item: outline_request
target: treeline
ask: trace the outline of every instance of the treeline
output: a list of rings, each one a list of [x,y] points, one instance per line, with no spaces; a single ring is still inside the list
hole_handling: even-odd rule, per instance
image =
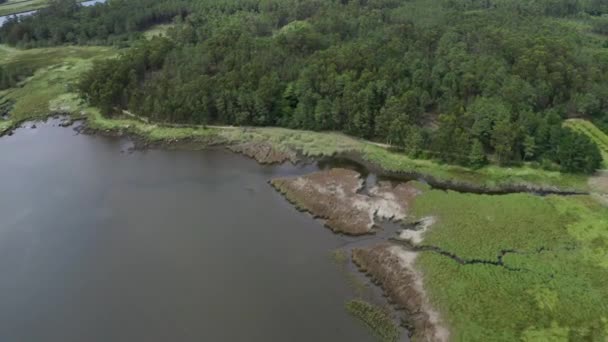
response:
[[[140,9],[183,4],[188,16],[177,14],[169,37],[143,41],[125,52],[120,58],[99,62],[83,78],[79,88],[85,97],[109,116],[127,110],[155,120],[168,122],[279,126],[315,130],[334,130],[399,146],[412,155],[472,166],[482,166],[491,161],[507,165],[527,162],[571,172],[591,172],[600,166],[601,156],[596,146],[586,137],[562,128],[562,119],[577,116],[605,122],[608,109],[608,50],[566,25],[560,25],[554,17],[583,12],[587,15],[601,15],[606,11],[604,1],[584,0],[542,0],[523,3],[515,0],[202,0],[189,2],[138,0],[128,1],[112,0],[109,4],[96,7],[98,21],[124,23]],[[30,19],[32,29],[41,21],[53,19],[41,15]],[[66,34],[82,35],[81,26],[73,26]],[[46,44],[52,41],[32,38],[28,44]],[[88,9],[78,8],[71,17],[78,18]],[[12,31],[29,23],[24,21],[13,25]],[[4,29],[0,29],[0,39],[4,39]]]
[[[173,18],[186,16],[189,11],[189,2],[185,0],[162,1],[148,0],[111,1],[86,7],[82,6],[75,0],[51,0],[49,6],[39,11],[35,15],[9,19],[0,29],[0,42],[26,48],[65,44],[110,44],[128,40],[138,35],[140,31],[156,24],[170,22]]]

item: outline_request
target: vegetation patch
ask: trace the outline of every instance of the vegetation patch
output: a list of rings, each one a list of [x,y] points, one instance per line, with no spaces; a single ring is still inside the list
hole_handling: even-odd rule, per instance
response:
[[[171,28],[175,27],[175,25],[171,24],[159,24],[151,27],[145,31],[144,30],[143,34],[146,39],[150,39],[154,37],[162,37],[167,36],[168,32]]]
[[[594,141],[599,148],[602,154],[603,160],[603,166],[608,169],[608,135],[601,130],[597,127],[591,122],[587,120],[581,119],[570,119],[565,121],[565,125],[570,128],[587,136],[593,141]]]
[[[424,272],[425,284],[433,303],[445,316],[452,330],[452,336],[455,341],[485,340],[489,341],[544,340],[563,335],[566,340],[604,340],[608,335],[608,266],[606,262],[608,254],[608,209],[602,207],[589,196],[544,197],[522,194],[499,196],[476,195],[430,190],[418,197],[413,203],[413,213],[418,217],[435,216],[437,221],[426,234],[422,245],[436,247],[468,260],[489,261],[498,259],[505,267],[483,262],[462,264],[436,250],[421,251],[416,265]]]
[[[2,16],[24,12],[39,9],[48,6],[48,0],[8,0],[0,5],[0,16]]]
[[[81,73],[91,67],[93,60],[97,58],[105,58],[115,53],[114,49],[98,47],[66,47],[23,50],[0,46],[0,66],[7,69],[25,68],[32,71],[32,74],[17,86],[0,91],[0,102],[12,104],[8,112],[12,124],[17,124],[25,120],[44,118],[54,112],[60,112],[64,114],[70,114],[79,117],[87,106],[74,91],[74,85]],[[5,120],[3,126],[8,125]]]
[[[385,311],[378,307],[359,299],[357,299],[346,302],[346,308],[349,313],[363,322],[369,327],[370,327],[380,340],[384,342],[395,342],[399,337],[399,328]]]

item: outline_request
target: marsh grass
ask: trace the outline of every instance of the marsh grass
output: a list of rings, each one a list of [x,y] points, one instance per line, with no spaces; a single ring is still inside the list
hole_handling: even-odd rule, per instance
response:
[[[7,68],[26,68],[32,71],[32,75],[25,80],[20,86],[0,91],[0,102],[13,101],[14,105],[10,111],[10,118],[13,125],[25,120],[44,118],[53,112],[59,111],[66,114],[72,114],[79,116],[86,105],[73,93],[75,84],[80,74],[91,66],[94,59],[107,57],[116,53],[113,49],[102,47],[63,47],[22,50],[0,46],[0,63]]]
[[[412,214],[417,217],[433,215],[439,220],[426,234],[424,244],[436,246],[466,259],[489,260],[496,261],[501,250],[515,250],[502,259],[512,270],[497,265],[481,264],[462,265],[448,257],[432,252],[421,252],[417,262],[425,277],[425,283],[434,306],[440,310],[449,323],[454,341],[537,341],[566,336],[564,340],[583,340],[604,341],[608,336],[608,235],[608,209],[602,207],[589,196],[553,196],[543,197],[524,194],[497,196],[477,195],[431,190],[418,197],[413,205]]]
[[[347,302],[345,306],[349,313],[360,320],[367,325],[382,342],[395,342],[399,337],[399,328],[385,311],[381,308],[359,299],[355,299]]]

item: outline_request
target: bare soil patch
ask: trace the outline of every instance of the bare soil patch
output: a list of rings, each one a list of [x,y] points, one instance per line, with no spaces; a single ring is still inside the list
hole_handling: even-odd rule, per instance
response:
[[[326,219],[326,225],[335,232],[353,235],[359,235],[372,233],[375,226],[376,220],[401,220],[405,218],[410,201],[420,192],[416,188],[407,183],[400,183],[396,185],[387,181],[381,181],[366,194],[359,193],[363,186],[363,181],[357,171],[339,168],[335,168],[297,177],[272,179],[271,184],[300,210],[310,212],[313,216]]]

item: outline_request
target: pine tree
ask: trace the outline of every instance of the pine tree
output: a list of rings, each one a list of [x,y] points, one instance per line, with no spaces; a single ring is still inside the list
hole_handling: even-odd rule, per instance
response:
[[[469,161],[471,166],[475,168],[480,168],[486,165],[488,161],[484,150],[483,145],[478,139],[474,139],[469,156]]]

